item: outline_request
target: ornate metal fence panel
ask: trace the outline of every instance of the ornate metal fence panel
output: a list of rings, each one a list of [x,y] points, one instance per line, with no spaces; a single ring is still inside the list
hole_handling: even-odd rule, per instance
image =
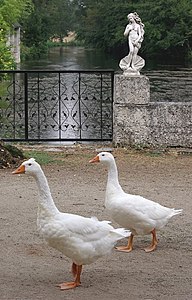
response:
[[[110,70],[99,70],[95,71],[0,71],[0,138],[9,141],[97,141],[112,140],[113,126],[113,88],[114,72]]]

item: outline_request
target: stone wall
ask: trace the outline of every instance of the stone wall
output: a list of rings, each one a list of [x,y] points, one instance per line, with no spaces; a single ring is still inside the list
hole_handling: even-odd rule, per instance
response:
[[[180,146],[183,147],[192,147],[192,103],[164,102],[150,102],[150,85],[149,80],[146,76],[130,77],[128,78],[122,75],[115,75],[114,104],[114,127],[113,140],[115,145],[126,146],[151,146],[174,147]]]
[[[19,24],[15,24],[12,29],[7,38],[7,42],[6,45],[11,48],[11,51],[16,64],[19,64],[20,62],[20,26]]]

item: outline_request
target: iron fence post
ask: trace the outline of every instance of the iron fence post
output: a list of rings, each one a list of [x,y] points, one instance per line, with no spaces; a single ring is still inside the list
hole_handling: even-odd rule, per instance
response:
[[[59,101],[59,121],[58,119],[59,125],[59,139],[60,141],[62,137],[62,133],[61,122],[62,122],[61,117],[62,112],[61,111],[61,73],[59,72],[59,93],[58,97]]]
[[[28,75],[26,71],[24,74],[24,99],[25,103],[24,107],[25,113],[25,140],[28,140]]]
[[[80,140],[82,137],[82,126],[81,111],[81,74],[82,73],[78,72],[79,80],[78,95],[79,112],[79,117],[80,131]]]
[[[100,74],[101,83],[100,90],[100,107],[101,111],[100,120],[101,124],[100,131],[101,136],[100,137],[102,141],[103,135],[103,90],[102,92],[103,86],[103,77],[101,72]]]
[[[114,111],[114,71],[112,71],[111,74],[111,125],[112,133],[112,137],[111,137],[113,141],[113,127]]]

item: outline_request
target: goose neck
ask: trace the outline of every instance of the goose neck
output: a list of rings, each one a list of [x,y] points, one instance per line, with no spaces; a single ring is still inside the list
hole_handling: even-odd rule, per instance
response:
[[[108,174],[107,189],[110,190],[108,189],[112,190],[113,188],[113,191],[118,190],[118,191],[122,190],[122,189],[119,183],[118,176],[118,172],[117,167],[115,162],[113,162],[109,164],[108,170]]]
[[[54,203],[47,180],[42,170],[41,169],[35,177],[39,191],[39,212],[41,212],[41,211],[49,215],[52,215],[58,212],[58,210]]]

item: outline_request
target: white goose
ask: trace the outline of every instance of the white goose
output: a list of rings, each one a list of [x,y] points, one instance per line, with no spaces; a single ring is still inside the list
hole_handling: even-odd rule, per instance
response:
[[[147,199],[138,195],[132,195],[124,192],[122,188],[119,183],[118,176],[118,172],[115,160],[112,154],[108,152],[101,152],[95,157],[90,161],[91,163],[100,162],[105,164],[108,168],[108,178],[106,190],[105,205],[109,212],[113,220],[117,222],[121,226],[122,226],[131,230],[131,234],[128,240],[128,245],[115,248],[120,251],[128,252],[132,251],[133,247],[133,237],[136,235],[141,235],[152,234],[152,242],[150,246],[144,250],[147,252],[150,252],[156,249],[157,243],[156,230],[160,229],[168,223],[169,219],[176,215],[181,213],[182,209],[175,210],[174,208],[168,208],[161,205],[153,201]]]
[[[65,282],[59,285],[62,290],[74,288],[80,285],[80,277],[82,269],[82,265],[94,263],[99,258],[110,253],[117,241],[125,237],[130,236],[130,232],[121,228],[115,229],[110,225],[108,221],[99,221],[95,218],[87,218],[73,214],[59,212],[53,201],[47,180],[39,164],[32,158],[20,164],[22,165],[14,171],[13,174],[18,174],[25,173],[28,175],[32,175],[36,180],[39,191],[38,214],[37,221],[37,225],[40,232],[50,246],[58,250],[68,257],[72,259],[72,273],[74,277],[74,281],[70,282]]]

